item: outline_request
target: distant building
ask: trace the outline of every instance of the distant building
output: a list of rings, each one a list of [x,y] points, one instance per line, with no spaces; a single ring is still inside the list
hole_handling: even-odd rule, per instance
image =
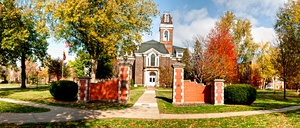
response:
[[[148,41],[141,43],[140,47],[134,52],[134,55],[135,59],[133,63],[133,68],[132,77],[133,81],[134,79],[135,85],[141,85],[149,87],[157,85],[159,85],[159,73],[160,75],[159,67],[168,66],[170,66],[176,62],[176,58],[181,58],[183,55],[184,48],[175,46],[173,44],[173,31],[174,29],[171,15],[168,13],[164,13],[161,18],[161,21],[159,29],[160,35],[159,41],[153,40]]]

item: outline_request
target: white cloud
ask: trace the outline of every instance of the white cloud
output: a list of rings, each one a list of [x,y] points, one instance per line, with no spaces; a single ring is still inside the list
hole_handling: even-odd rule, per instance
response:
[[[207,10],[205,9],[201,9],[197,10],[191,10],[185,14],[184,19],[185,22],[189,23],[195,21],[195,20],[205,18],[208,14]]]
[[[269,28],[271,27],[270,25],[272,21],[275,22],[275,19],[277,11],[280,7],[282,7],[287,0],[213,0],[213,1],[217,6],[226,8],[224,9],[230,11],[231,11],[236,14],[237,17],[246,18],[250,20],[253,26],[252,27],[252,33],[254,41],[258,43],[262,41],[274,41],[275,36],[275,32],[273,28]],[[270,27],[265,27],[265,25],[267,25]]]
[[[206,8],[201,8],[203,9],[186,11],[180,10],[176,10],[170,13],[172,14],[176,14],[177,17],[173,19],[178,19],[174,22],[174,45],[180,46],[184,46],[186,44],[184,44],[186,40],[191,40],[197,35],[201,35],[203,36],[208,34],[209,32],[214,26],[217,19],[210,17]],[[180,22],[183,20],[185,22]]]
[[[222,14],[217,18],[210,16],[206,8],[197,9],[191,10],[186,9],[174,10],[170,12],[173,18],[174,32],[174,45],[179,46],[185,46],[186,40],[193,40],[194,36],[199,35],[203,36],[207,35],[214,26],[215,22],[219,20],[219,18]],[[275,33],[273,28],[267,27],[260,25],[260,22],[263,22],[254,15],[250,13],[259,13],[259,11],[265,10],[265,15],[267,15],[268,11],[272,10],[276,10],[282,3],[283,5],[284,0],[275,1],[273,2],[270,0],[261,0],[261,5],[257,4],[260,2],[257,0],[247,0],[242,2],[239,0],[230,0],[232,1],[224,0],[214,0],[215,3],[219,5],[225,5],[233,9],[238,10],[242,10],[237,13],[233,12],[239,17],[246,18],[250,20],[253,26],[252,29],[252,34],[254,41],[258,43],[262,41],[266,42],[267,41],[274,41]],[[153,24],[152,35],[148,36],[143,36],[143,41],[146,41],[152,39],[159,41],[159,30],[158,32],[160,21],[160,17],[154,19]],[[243,7],[235,7],[240,5]],[[252,10],[254,12],[247,13]],[[270,3],[272,5],[266,5]],[[277,13],[275,11],[271,13]],[[256,12],[253,10],[257,10]],[[273,17],[269,17],[272,19]]]
[[[252,35],[253,37],[255,42],[258,43],[263,42],[261,41],[266,42],[271,42],[275,40],[275,32],[273,28],[259,27],[257,28],[253,28],[252,31]]]
[[[219,6],[223,6],[230,11],[242,13],[255,16],[261,16],[274,17],[279,7],[283,6],[283,4],[287,1],[285,0],[213,0],[214,3]]]
[[[174,35],[173,37],[174,39],[173,44],[177,46],[181,46],[183,47],[186,45],[184,44],[186,40],[191,40],[197,35],[203,35],[203,36],[209,33],[209,32],[214,26],[217,19],[213,18],[208,15],[207,9],[203,8],[202,9],[185,11],[186,10],[175,10],[170,12],[170,13],[173,18],[174,31]],[[156,23],[153,23],[152,35],[144,35],[143,37],[143,41],[146,41],[152,39],[159,41],[159,30],[160,18],[156,18],[152,21]]]

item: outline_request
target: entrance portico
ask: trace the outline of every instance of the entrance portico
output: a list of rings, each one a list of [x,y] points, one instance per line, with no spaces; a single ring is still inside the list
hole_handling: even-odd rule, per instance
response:
[[[148,69],[150,70],[145,70],[144,75],[145,76],[144,79],[145,84],[143,85],[146,87],[156,87],[154,86],[158,85],[159,82],[157,81],[159,80],[158,75],[158,69]]]

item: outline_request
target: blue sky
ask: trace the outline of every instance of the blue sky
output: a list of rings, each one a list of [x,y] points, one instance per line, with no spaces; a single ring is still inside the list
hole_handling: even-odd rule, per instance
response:
[[[276,14],[279,7],[282,7],[287,0],[152,0],[157,4],[159,9],[161,13],[160,15],[164,12],[169,12],[173,18],[174,30],[174,45],[180,46],[184,47],[186,40],[191,40],[194,36],[199,35],[205,36],[213,28],[216,21],[218,21],[225,11],[229,11],[233,12],[236,16],[242,18],[246,18],[250,20],[252,24],[252,33],[254,40],[258,43],[262,41],[274,41],[275,33],[273,27],[276,21]],[[62,53],[64,45],[63,43],[56,43],[52,40],[49,40],[50,45],[48,48],[48,53],[52,55],[55,58],[59,57],[62,58]],[[158,29],[160,21],[160,16],[153,18],[152,30],[152,34],[143,36],[143,41],[152,40],[150,39],[159,40],[159,33]],[[67,60],[74,59],[74,57],[67,54]]]

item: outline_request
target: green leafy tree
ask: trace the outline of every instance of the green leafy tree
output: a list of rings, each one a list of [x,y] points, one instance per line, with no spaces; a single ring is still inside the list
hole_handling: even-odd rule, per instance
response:
[[[51,79],[51,76],[55,76],[57,80],[60,80],[62,78],[62,74],[65,79],[67,77],[70,75],[69,68],[69,66],[60,59],[48,59],[46,65],[48,68],[48,73],[50,76]],[[62,72],[62,68],[63,68],[63,74]],[[64,66],[62,67],[62,63]]]
[[[36,0],[34,1],[26,1],[22,0],[18,1],[10,0],[3,0],[0,2],[1,6],[1,13],[0,19],[1,25],[0,31],[2,31],[0,37],[1,41],[1,51],[6,54],[1,53],[2,59],[7,63],[16,65],[17,60],[21,60],[21,73],[22,81],[21,88],[26,88],[26,82],[25,84],[26,76],[26,66],[25,62],[27,58],[32,57],[38,58],[39,60],[43,60],[47,53],[46,54],[48,44],[45,39],[48,37],[48,33],[42,9],[43,1]]]
[[[99,57],[103,55],[112,57],[116,57],[119,47],[121,47],[121,52],[124,53],[135,49],[137,42],[141,42],[141,33],[150,32],[151,18],[158,14],[157,5],[151,0],[109,0],[111,1],[103,0],[92,1],[90,0],[75,0],[71,1],[62,1],[58,3],[56,1],[49,5],[53,12],[51,17],[52,23],[52,27],[55,32],[55,37],[59,39],[62,38],[67,40],[73,44],[71,51],[76,51],[82,48],[88,52],[90,56],[92,69],[91,72],[92,81],[95,81]]]
[[[188,49],[185,49],[183,53],[182,62],[184,65],[185,63],[184,72],[184,79],[188,79],[191,80],[195,78],[193,71],[193,66],[191,60],[191,55]]]
[[[117,65],[118,60],[110,56],[107,56],[103,55],[99,57],[98,62],[96,78],[102,79],[106,79],[111,78],[117,76],[118,71],[116,70],[115,70],[118,65]]]
[[[275,25],[275,29],[278,39],[278,47],[277,45],[278,52],[277,59],[276,68],[280,74],[284,81],[284,97],[286,100],[286,88],[287,82],[290,82],[292,78],[298,75],[300,70],[300,42],[300,36],[299,38],[300,32],[300,1],[297,1],[289,0],[285,5],[284,7],[280,8],[278,13],[277,14],[277,20]]]
[[[91,61],[90,57],[88,53],[84,52],[84,50],[79,50],[76,55],[75,60],[69,63],[70,67],[72,67],[75,71],[77,77],[82,76],[89,76],[89,72],[85,72],[85,68],[90,68],[91,62]]]
[[[90,56],[88,53],[83,50],[79,50],[75,59],[76,60],[68,64],[73,68],[75,72],[77,77],[80,76],[90,76],[91,61]],[[118,64],[117,63],[115,59],[109,56],[101,55],[98,60],[98,67],[97,71],[96,78],[103,79],[111,78],[111,77],[115,76],[117,72],[114,67]]]

